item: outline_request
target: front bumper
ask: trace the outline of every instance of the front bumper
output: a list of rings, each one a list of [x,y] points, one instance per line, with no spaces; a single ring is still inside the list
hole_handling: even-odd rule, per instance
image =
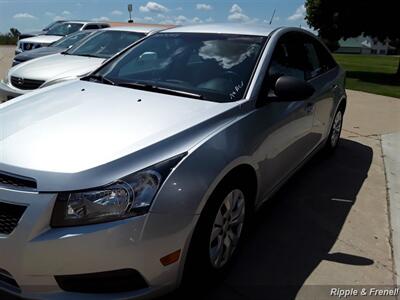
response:
[[[18,224],[10,235],[0,234],[0,271],[7,272],[16,282],[18,289],[7,284],[0,279],[0,289],[26,298],[55,300],[62,299],[126,299],[139,298],[160,295],[173,289],[178,285],[184,259],[182,254],[179,261],[168,266],[162,266],[160,258],[179,249],[184,253],[187,246],[187,242],[196,221],[196,216],[179,216],[149,213],[149,214],[124,220],[100,224],[62,228],[51,228],[49,224],[55,200],[56,194],[13,191],[0,188],[0,201],[4,203],[23,205],[27,207]],[[62,290],[55,279],[55,276],[63,276],[111,271],[123,269],[132,269],[138,271],[146,282],[148,287],[137,290],[106,294],[67,292]]]
[[[7,97],[7,99],[10,99],[27,93],[28,92],[32,91],[30,90],[21,90],[13,87],[8,84],[4,83],[4,82],[2,79],[0,82],[0,95]]]

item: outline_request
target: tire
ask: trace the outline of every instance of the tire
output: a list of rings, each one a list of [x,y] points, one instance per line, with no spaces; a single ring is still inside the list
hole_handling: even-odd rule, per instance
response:
[[[211,284],[216,283],[221,279],[229,268],[242,241],[248,224],[248,220],[252,210],[250,203],[251,194],[245,184],[239,182],[239,180],[230,180],[220,184],[209,199],[201,215],[193,235],[188,254],[184,272],[183,285],[187,287],[200,282],[204,283],[206,281]],[[229,204],[233,204],[231,210],[229,210]],[[231,248],[227,245],[231,242]]]
[[[336,149],[338,146],[340,140],[340,136],[342,128],[343,121],[344,111],[343,107],[339,107],[334,117],[330,130],[328,137],[324,146],[323,151],[328,154],[332,154]]]

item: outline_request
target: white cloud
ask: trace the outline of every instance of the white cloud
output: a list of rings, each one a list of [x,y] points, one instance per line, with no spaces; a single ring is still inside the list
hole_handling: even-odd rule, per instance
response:
[[[70,15],[71,14],[70,11],[66,10],[65,10],[61,13],[64,15]]]
[[[162,5],[158,3],[149,1],[146,5],[138,7],[141,12],[157,12],[164,13],[168,11],[169,9]]]
[[[204,21],[209,23],[214,22],[214,19],[211,17],[209,17]]]
[[[45,15],[51,17],[55,15],[53,12],[51,12],[47,11],[46,13],[45,11]]]
[[[111,15],[117,16],[124,15],[122,14],[124,13],[119,10],[113,10],[111,13]]]
[[[194,17],[191,21],[191,23],[197,24],[202,23],[204,22],[198,17]]]
[[[228,20],[234,22],[238,22],[250,24],[256,23],[260,22],[258,18],[252,18],[245,14],[244,10],[237,4],[233,4],[230,10],[229,11]]]
[[[242,13],[243,11],[241,7],[237,4],[233,4],[233,5],[230,10],[231,15],[232,14],[237,13]]]
[[[53,20],[54,21],[66,20],[65,19],[65,17],[64,16],[60,16],[58,15],[54,17]]]
[[[109,18],[105,16],[102,16],[98,18],[92,18],[91,21],[99,22],[100,21],[110,21],[110,20]]]
[[[188,18],[186,16],[180,15],[174,18],[175,23],[174,21],[174,23],[178,25],[184,24],[184,23],[188,22]]]
[[[305,6],[304,5],[300,5],[296,10],[293,15],[289,16],[288,19],[290,21],[303,20],[305,16],[306,10]]]
[[[36,19],[36,17],[28,13],[18,13],[14,15],[13,18],[16,19]]]
[[[212,6],[208,4],[198,3],[200,4],[196,4],[196,8],[197,10],[208,11],[212,10]]]
[[[252,20],[247,15],[243,13],[243,10],[239,5],[235,4],[234,3],[230,10],[230,15],[228,16],[228,20],[234,22],[249,22]]]
[[[233,13],[229,15],[228,18],[229,21],[238,22],[247,22],[251,19],[248,16],[242,13]]]
[[[154,22],[155,21],[154,18],[147,16],[143,18],[144,21],[149,22]]]
[[[184,9],[182,7],[178,7],[177,6],[176,11],[182,11]]]

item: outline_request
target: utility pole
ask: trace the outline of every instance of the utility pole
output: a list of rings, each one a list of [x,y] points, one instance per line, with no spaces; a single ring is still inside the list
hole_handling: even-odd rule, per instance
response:
[[[129,18],[128,23],[133,23],[132,16],[131,18],[131,13],[133,8],[132,4],[128,4],[128,6]]]

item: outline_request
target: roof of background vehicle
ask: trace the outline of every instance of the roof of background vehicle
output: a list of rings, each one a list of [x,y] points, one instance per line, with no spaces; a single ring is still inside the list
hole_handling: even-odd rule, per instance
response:
[[[61,23],[70,23],[85,24],[85,25],[88,24],[108,24],[108,22],[100,21],[92,21],[76,20],[67,20]]]
[[[112,27],[119,27],[123,26],[128,27],[153,27],[155,26],[165,28],[171,28],[176,27],[176,25],[170,24],[157,24],[139,23],[120,22],[106,22]]]
[[[268,36],[271,32],[279,27],[274,26],[262,25],[237,24],[237,23],[215,23],[211,24],[203,24],[183,26],[169,29],[168,29],[163,32],[199,33],[209,33],[232,34],[254,35],[261,36]]]
[[[166,28],[161,25],[153,25],[149,26],[122,26],[110,27],[102,29],[100,30],[103,31],[126,31],[133,32],[148,33],[154,31],[165,29]]]

